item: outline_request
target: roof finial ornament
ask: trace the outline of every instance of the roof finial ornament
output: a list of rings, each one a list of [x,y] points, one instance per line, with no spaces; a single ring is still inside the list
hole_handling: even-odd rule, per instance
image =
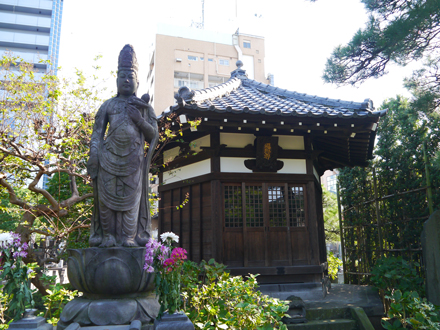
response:
[[[236,64],[237,68],[237,69],[231,72],[231,78],[238,77],[236,78],[244,79],[248,79],[247,75],[245,70],[242,69],[243,65],[243,63],[241,60],[237,60]]]
[[[175,93],[174,97],[179,105],[181,106],[185,106],[187,103],[191,102],[195,94],[191,89],[186,86],[181,86],[183,87],[180,87],[177,93]]]

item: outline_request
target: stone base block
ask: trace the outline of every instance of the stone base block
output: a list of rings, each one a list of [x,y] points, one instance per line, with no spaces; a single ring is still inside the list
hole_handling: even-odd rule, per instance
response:
[[[45,318],[41,317],[32,316],[32,317],[20,319],[9,324],[9,329],[20,330],[31,330],[29,329],[38,330],[53,330],[53,326],[50,324],[46,323]]]
[[[141,321],[143,330],[148,325],[153,323],[158,314],[160,306],[154,294],[142,296],[106,299],[89,299],[84,297],[76,298],[68,303],[64,308],[56,330],[63,330],[69,325],[73,323],[77,323],[82,327],[127,325],[136,320]]]
[[[160,320],[154,320],[154,326],[153,330],[195,330],[194,326],[187,316],[182,312],[171,314],[165,313]]]

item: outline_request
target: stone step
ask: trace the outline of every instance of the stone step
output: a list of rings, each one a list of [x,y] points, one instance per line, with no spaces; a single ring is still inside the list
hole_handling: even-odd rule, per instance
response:
[[[341,307],[339,308],[312,308],[306,309],[306,319],[309,320],[319,320],[334,319],[338,319],[351,318],[351,314],[349,310],[350,309],[345,307]]]
[[[288,330],[294,330],[298,329],[303,330],[356,330],[356,323],[354,320],[346,319],[328,319],[326,320],[313,320],[306,323],[292,324],[287,325]]]

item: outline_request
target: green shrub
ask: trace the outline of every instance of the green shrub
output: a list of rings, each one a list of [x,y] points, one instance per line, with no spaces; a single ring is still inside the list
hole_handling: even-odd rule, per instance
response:
[[[336,257],[335,257],[333,253],[332,252],[328,252],[327,257],[328,268],[328,272],[329,278],[330,276],[332,280],[336,279],[339,267],[343,265],[343,261]]]
[[[413,329],[417,330],[421,329],[440,330],[440,319],[439,314],[440,310],[426,300],[426,298],[421,299],[416,291],[412,292],[408,291],[403,293],[399,290],[397,290],[390,296],[385,297],[391,301],[389,312],[388,310],[388,317],[395,320],[391,322],[384,320],[382,322],[383,327],[388,330]]]
[[[8,320],[6,313],[6,310],[10,299],[8,299],[8,295],[7,295],[3,293],[3,289],[4,285],[0,284],[0,330],[7,329],[8,327]],[[13,321],[11,320],[9,320],[9,321]]]
[[[240,276],[232,277],[224,271],[225,266],[210,259],[209,263],[203,262],[199,265],[187,261],[184,266],[184,275],[182,296],[184,300],[184,310],[197,329],[288,329],[280,320],[288,309],[288,302],[269,297],[257,290],[256,276],[251,275],[245,280]]]
[[[63,309],[66,304],[78,295],[79,292],[70,290],[70,284],[65,284],[55,283],[56,276],[51,276],[43,275],[42,279],[45,283],[49,285],[49,289],[47,289],[48,295],[41,297],[44,305],[44,311],[40,311],[38,315],[46,318],[48,323],[56,326],[58,322]]]
[[[411,263],[400,257],[390,257],[386,258],[384,257],[377,260],[377,261],[371,272],[372,274],[371,280],[374,286],[379,289],[379,293],[384,304],[385,312],[388,312],[390,305],[390,299],[386,297],[391,296],[396,290],[400,290],[401,292],[410,291],[416,291],[421,297],[425,296],[424,281],[417,273],[415,267],[419,267],[419,263]]]

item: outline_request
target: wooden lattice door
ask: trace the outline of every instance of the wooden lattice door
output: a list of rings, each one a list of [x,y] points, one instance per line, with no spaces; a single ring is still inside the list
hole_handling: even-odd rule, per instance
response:
[[[304,187],[300,185],[276,184],[265,183],[259,184],[244,183],[240,184],[227,184],[223,185],[224,197],[224,263],[234,267],[288,266],[293,264],[298,258],[306,260],[303,256],[308,254],[308,235],[305,226],[305,210]]]

